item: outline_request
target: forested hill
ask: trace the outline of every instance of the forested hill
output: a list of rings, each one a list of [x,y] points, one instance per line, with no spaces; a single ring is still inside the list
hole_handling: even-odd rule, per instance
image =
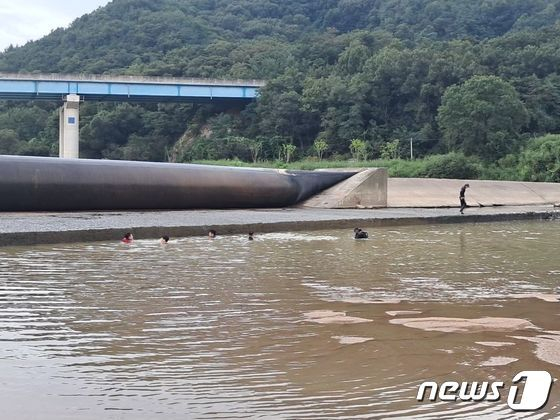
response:
[[[428,41],[461,39],[480,40],[498,37],[513,31],[534,30],[553,25],[560,16],[560,0],[348,0],[114,0],[106,6],[76,20],[67,30],[59,29],[44,38],[20,48],[10,48],[0,57],[0,71],[20,71],[111,73],[136,72],[208,77],[237,76],[263,78],[277,76],[276,65],[262,66],[262,62],[250,60],[255,53],[268,61],[286,56],[271,50],[280,45],[296,47],[311,43],[322,34],[327,44],[340,35],[359,30],[385,32],[409,46]]]
[[[312,144],[327,144],[321,155],[337,158],[356,154],[357,144],[363,157],[402,156],[408,139],[413,138],[417,155],[457,152],[492,162],[520,155],[533,137],[560,132],[560,0],[114,0],[106,6],[76,20],[68,29],[58,29],[40,40],[0,53],[0,72],[47,72],[264,79],[268,81],[260,100],[243,111],[222,113],[211,106],[175,105],[83,104],[81,113],[82,157],[158,160],[185,160],[205,158],[276,158],[292,144],[298,157],[317,154]],[[57,154],[56,104],[0,103],[0,153]]]

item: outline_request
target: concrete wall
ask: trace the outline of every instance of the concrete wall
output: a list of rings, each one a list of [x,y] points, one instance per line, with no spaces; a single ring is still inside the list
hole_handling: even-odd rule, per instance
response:
[[[307,207],[322,208],[381,208],[387,206],[387,172],[386,168],[370,168],[365,169],[348,179],[328,189],[304,202],[303,206]]]

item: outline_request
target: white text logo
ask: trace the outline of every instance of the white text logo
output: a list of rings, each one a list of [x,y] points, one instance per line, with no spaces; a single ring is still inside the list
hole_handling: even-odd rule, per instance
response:
[[[420,385],[417,396],[417,401],[423,401],[428,390],[427,398],[430,402],[438,399],[442,401],[457,401],[457,399],[464,401],[497,401],[501,398],[500,391],[504,386],[504,382],[461,382],[448,381],[439,385],[435,382],[425,382]],[[516,411],[532,411],[540,409],[545,405],[548,400],[553,380],[550,374],[545,371],[523,371],[516,374],[512,381],[513,384],[520,384],[524,379],[525,385],[521,394],[518,386],[512,385],[510,388],[507,400],[508,406]]]

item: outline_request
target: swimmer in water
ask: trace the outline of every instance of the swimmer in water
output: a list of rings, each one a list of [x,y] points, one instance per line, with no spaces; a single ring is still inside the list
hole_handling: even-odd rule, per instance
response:
[[[121,242],[126,243],[132,243],[134,238],[133,237],[132,233],[128,232],[127,232],[121,240]]]
[[[213,230],[209,230],[208,235],[208,237],[212,239],[216,237],[217,234],[215,230],[211,229]]]
[[[170,238],[168,237],[170,236],[165,235],[160,238],[160,244],[163,245],[167,244]]]
[[[360,228],[356,228],[358,227],[354,228],[354,234],[355,234],[354,238],[357,239],[364,239],[368,238],[368,233]]]
[[[253,232],[249,232],[248,240],[254,240],[253,235],[254,235]]]

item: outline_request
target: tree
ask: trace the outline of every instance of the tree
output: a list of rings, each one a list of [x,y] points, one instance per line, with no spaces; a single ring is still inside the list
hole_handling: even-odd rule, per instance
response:
[[[17,134],[14,130],[3,128],[5,129],[0,129],[0,154],[8,154],[6,155],[16,154],[19,148],[20,140]]]
[[[34,138],[27,142],[20,142],[18,149],[16,153],[19,155],[34,156],[48,156],[52,154],[52,145],[45,141],[37,138]]]
[[[352,139],[350,145],[350,151],[354,159],[359,161],[360,160],[367,160],[368,150],[368,145],[364,140],[358,139]]]
[[[291,159],[295,153],[297,149],[296,145],[290,144],[284,144],[282,147],[283,153],[286,163],[289,163]]]
[[[257,163],[261,152],[262,152],[263,147],[263,143],[262,141],[254,140],[250,140],[248,147],[251,153],[251,156],[253,163]]]
[[[381,158],[384,159],[398,159],[399,157],[399,153],[400,141],[399,139],[395,139],[392,141],[384,144],[381,148]]]
[[[520,157],[519,168],[523,180],[532,181],[560,182],[560,135],[549,134],[542,137],[536,138],[530,141],[522,152]]]
[[[533,133],[540,134],[560,132],[560,121],[557,116],[560,115],[560,76],[555,73],[543,79],[537,78],[534,74],[528,77],[523,78],[515,82],[516,89],[520,94],[523,101],[528,111],[529,117],[528,130]]]
[[[313,148],[319,160],[322,160],[324,154],[328,149],[329,146],[327,142],[323,139],[316,139],[313,144]]]
[[[83,122],[81,122],[82,127],[80,131],[80,147],[85,157],[99,158],[103,156],[104,150],[111,144],[124,147],[133,133],[139,136],[145,135],[142,116],[143,110],[139,107],[128,104],[120,104],[109,110],[102,110],[89,119],[85,112]],[[144,152],[138,154],[135,150],[131,155],[145,155]]]
[[[495,76],[475,76],[460,85],[452,86],[446,90],[438,111],[437,121],[450,151],[462,151],[467,155],[477,155],[488,161],[494,161],[515,150],[517,140],[521,129],[528,121],[528,114],[516,91],[511,84]]]
[[[10,109],[5,113],[0,114],[0,127],[7,129],[13,129],[21,140],[28,141],[37,136],[45,128],[49,113],[45,110],[35,105],[30,107],[22,106]]]
[[[312,131],[317,128],[317,122],[312,114],[302,109],[302,98],[299,92],[301,88],[300,84],[301,74],[288,70],[288,74],[282,78],[276,79],[269,83],[266,87],[262,89],[261,96],[258,102],[256,110],[260,119],[260,129],[262,133],[289,138],[291,143],[297,142],[301,149],[308,147],[317,134]]]

